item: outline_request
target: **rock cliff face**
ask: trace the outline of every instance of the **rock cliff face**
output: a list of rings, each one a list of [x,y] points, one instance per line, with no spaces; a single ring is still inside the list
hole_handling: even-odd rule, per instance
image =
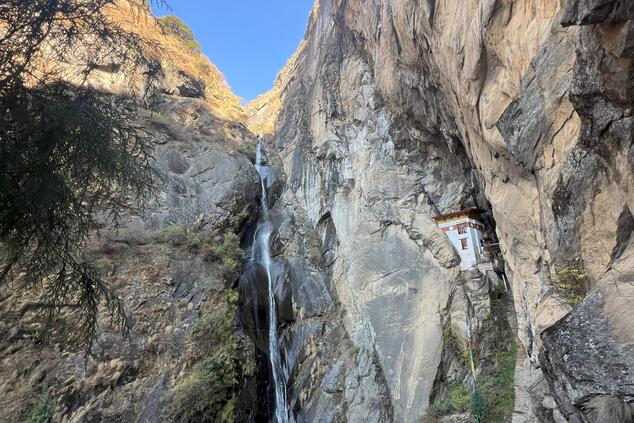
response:
[[[382,422],[459,421],[469,402],[470,356],[465,348],[469,328],[476,343],[474,368],[483,390],[495,386],[489,420],[518,422],[623,422],[634,398],[634,252],[632,112],[633,7],[629,2],[614,0],[320,0],[313,9],[304,40],[270,91],[243,109],[214,66],[183,40],[157,30],[148,18],[126,23],[173,52],[148,51],[160,65],[157,110],[139,110],[139,122],[156,143],[156,165],[166,176],[160,195],[143,216],[123,216],[118,229],[107,225],[86,250],[124,301],[133,329],[129,343],[104,324],[93,360],[86,366],[81,349],[64,343],[64,327],[74,324],[65,313],[47,338],[40,335],[43,324],[28,297],[5,291],[0,298],[0,420],[19,421],[42,412],[57,421],[214,421],[217,412],[241,422],[266,418],[267,363],[239,323],[237,308],[250,300],[246,291],[239,303],[235,290],[241,249],[249,244],[260,190],[258,175],[248,158],[255,147],[255,132],[264,134],[272,178],[270,218],[276,229],[271,249],[284,274],[284,289],[292,301],[279,301],[282,358],[288,378],[288,407],[295,422]],[[432,218],[436,215],[471,207],[478,207],[501,255],[493,264],[462,272],[457,252]],[[145,74],[105,63],[96,65],[89,82],[107,91],[126,95],[148,87]],[[115,19],[126,20],[125,8]]]
[[[150,136],[155,147],[155,165],[163,175],[159,194],[141,215],[122,216],[117,227],[105,222],[99,234],[86,248],[87,259],[94,263],[123,303],[130,322],[130,339],[123,338],[121,331],[109,324],[105,314],[91,359],[85,360],[83,347],[64,336],[73,325],[72,308],[62,310],[61,317],[46,333],[37,298],[4,286],[0,297],[0,421],[101,422],[216,421],[214,411],[243,422],[259,413],[257,400],[255,347],[242,330],[237,319],[235,286],[240,256],[239,236],[257,214],[258,174],[243,151],[254,152],[255,138],[243,123],[246,115],[220,74],[205,57],[182,46],[181,41],[164,35],[149,15],[133,15],[123,2],[113,13],[114,20],[134,16],[137,31],[162,43],[162,55],[154,56],[161,66],[162,75],[157,81],[158,102],[152,111],[139,108],[138,126]],[[113,93],[129,94],[147,85],[142,69],[135,73],[121,66],[96,66],[89,83]],[[202,372],[224,358],[221,371],[214,374]]]
[[[271,145],[288,180],[280,200],[304,232],[320,235],[328,274],[326,285],[351,342],[358,348],[357,359],[371,360],[380,378],[371,375],[375,384],[385,383],[394,421],[415,421],[426,413],[440,361],[443,342],[441,314],[459,277],[456,253],[430,217],[451,210],[475,205],[491,213],[488,218],[499,240],[513,294],[519,342],[514,421],[593,420],[587,405],[594,396],[611,396],[632,401],[633,327],[631,262],[632,152],[631,108],[632,8],[627,1],[439,1],[321,0],[313,12],[307,33],[290,69],[283,72],[270,98],[281,103],[280,114],[270,113],[278,128]],[[586,345],[572,355],[561,351],[577,343]],[[310,389],[330,379],[317,376]],[[348,409],[348,421],[361,417]],[[372,418],[382,420],[378,407]],[[295,306],[304,308],[298,295]]]

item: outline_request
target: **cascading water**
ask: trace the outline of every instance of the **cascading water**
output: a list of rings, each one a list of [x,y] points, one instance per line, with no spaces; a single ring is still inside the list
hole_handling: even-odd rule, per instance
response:
[[[282,365],[279,342],[277,308],[275,297],[275,279],[272,274],[272,263],[270,245],[270,240],[274,225],[270,222],[267,195],[267,181],[269,174],[269,169],[262,150],[262,141],[258,140],[256,155],[256,167],[261,179],[261,218],[256,230],[253,248],[253,259],[265,269],[268,286],[268,354],[270,362],[275,395],[274,410],[274,423],[289,423],[286,401],[286,381]]]

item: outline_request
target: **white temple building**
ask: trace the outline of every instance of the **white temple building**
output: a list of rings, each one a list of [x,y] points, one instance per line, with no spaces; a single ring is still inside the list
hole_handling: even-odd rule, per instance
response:
[[[477,209],[468,209],[460,211],[438,216],[434,218],[440,228],[448,237],[458,252],[461,258],[461,269],[466,270],[477,266],[481,260],[481,256],[484,252],[483,242],[485,231],[484,227],[479,219],[479,213]]]

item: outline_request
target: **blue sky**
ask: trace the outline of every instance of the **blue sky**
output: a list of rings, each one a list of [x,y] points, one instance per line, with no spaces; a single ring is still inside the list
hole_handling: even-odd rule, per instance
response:
[[[204,53],[223,73],[234,93],[246,100],[250,100],[270,89],[277,74],[298,46],[304,34],[309,14],[314,0],[168,0],[171,10],[153,8],[157,16],[172,14],[177,16],[190,26],[202,48]]]

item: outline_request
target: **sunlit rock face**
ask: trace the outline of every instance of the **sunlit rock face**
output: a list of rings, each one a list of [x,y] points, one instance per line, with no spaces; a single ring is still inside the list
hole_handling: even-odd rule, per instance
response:
[[[344,418],[349,421],[385,421],[385,403],[390,407],[389,418],[398,421],[417,421],[427,408],[442,350],[442,331],[439,310],[446,307],[450,288],[459,273],[459,260],[453,248],[431,217],[451,209],[475,205],[473,183],[466,153],[455,136],[456,132],[441,103],[436,110],[427,110],[429,119],[421,123],[408,116],[394,114],[387,105],[373,74],[372,65],[355,43],[350,31],[331,20],[337,8],[323,3],[314,13],[306,39],[299,53],[293,80],[286,85],[283,105],[272,144],[286,176],[286,190],[277,203],[301,231],[314,232],[322,241],[328,281],[319,291],[328,290],[328,304],[334,299],[346,334],[358,352],[346,358],[347,379],[357,379],[345,385]],[[327,362],[321,359],[324,370],[310,381],[308,391],[332,381],[334,373],[344,373],[338,360]],[[303,406],[309,413],[330,395],[323,385],[321,390],[305,399]],[[310,291],[317,281],[302,274],[301,286]],[[305,299],[298,296],[297,301],[301,317]],[[387,392],[387,397],[377,401],[376,395]],[[368,361],[373,372],[362,371]],[[330,326],[332,317],[322,320]],[[310,256],[309,251],[298,253]]]
[[[431,1],[321,1],[313,12],[306,36],[292,64],[277,81],[275,99],[281,102],[273,145],[288,181],[282,198],[312,231],[330,227],[329,293],[338,300],[347,334],[362,354],[370,355],[385,380],[395,421],[416,421],[427,409],[442,345],[438,309],[443,308],[456,273],[456,254],[430,218],[440,212],[470,205],[490,205],[513,293],[521,344],[516,382],[516,422],[566,418],[592,419],[581,410],[588,397],[569,392],[556,381],[569,370],[566,360],[555,360],[540,370],[543,331],[549,328],[549,339],[555,340],[559,321],[572,310],[557,274],[573,265],[587,275],[587,287],[600,293],[599,317],[608,318],[605,335],[624,348],[624,361],[633,363],[632,350],[625,347],[632,335],[633,310],[621,308],[609,283],[618,285],[622,296],[632,295],[629,280],[632,195],[631,128],[631,7],[616,1],[461,1],[447,0]],[[623,387],[631,378],[589,395],[632,395]],[[548,400],[550,384],[557,407],[555,411]],[[357,417],[351,409],[346,416],[351,422]]]
[[[14,307],[30,299],[11,297],[0,302],[0,333],[8,342],[0,347],[0,394],[13,399],[0,413],[8,421],[27,420],[34,405],[33,392],[57,398],[53,417],[61,421],[167,421],[175,390],[204,354],[192,346],[191,335],[205,308],[222,309],[236,280],[189,243],[187,235],[206,236],[216,244],[233,224],[248,251],[258,213],[259,177],[246,156],[255,150],[255,133],[264,133],[271,174],[270,198],[271,252],[281,289],[277,293],[280,339],[289,415],[294,422],[419,422],[457,371],[447,359],[446,328],[465,345],[467,316],[477,333],[493,307],[490,295],[496,278],[475,270],[460,273],[459,256],[432,217],[455,210],[477,206],[498,237],[517,317],[518,361],[515,371],[515,422],[602,422],[597,404],[634,400],[634,320],[632,302],[634,291],[632,108],[633,11],[630,2],[611,0],[322,0],[314,6],[305,37],[272,89],[243,110],[213,65],[199,55],[189,53],[152,28],[137,24],[137,30],[185,54],[177,64],[165,56],[157,111],[140,111],[139,122],[156,144],[156,164],[166,176],[158,197],[143,216],[123,216],[120,229],[104,227],[104,238],[88,248],[123,301],[134,324],[132,342],[126,343],[111,326],[102,325],[95,360],[86,368],[80,348],[62,350],[60,330],[44,343],[33,337],[42,324],[29,313],[19,317]],[[267,339],[258,329],[268,307],[261,269],[246,268],[242,280],[242,305],[253,312],[234,319],[228,339],[240,339],[237,360],[246,363],[259,347],[260,363],[266,363]],[[235,420],[266,419],[269,385],[266,367],[236,382]],[[88,81],[105,90],[127,95],[147,82],[142,75],[100,65]],[[569,292],[571,273],[590,293]]]

